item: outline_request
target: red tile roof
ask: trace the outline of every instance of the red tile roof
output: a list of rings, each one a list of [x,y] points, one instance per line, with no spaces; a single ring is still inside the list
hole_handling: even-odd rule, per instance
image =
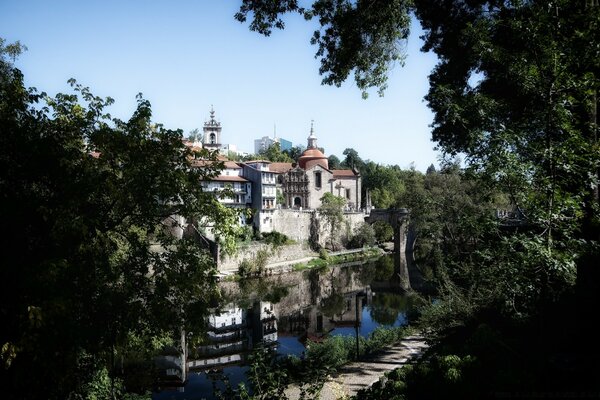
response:
[[[333,170],[333,177],[336,178],[342,178],[355,177],[356,175],[353,170]]]
[[[231,169],[241,169],[241,168],[236,162],[232,161],[225,161],[224,163],[226,168]]]
[[[292,168],[292,163],[286,162],[274,162],[269,165],[269,169],[271,172],[280,173],[284,173],[288,171]]]
[[[232,175],[234,176],[221,175],[211,179],[211,181],[215,181],[232,182],[247,182],[249,181],[240,176]]]

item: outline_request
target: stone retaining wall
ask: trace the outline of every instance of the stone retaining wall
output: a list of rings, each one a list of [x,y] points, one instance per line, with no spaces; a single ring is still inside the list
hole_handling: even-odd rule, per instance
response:
[[[253,243],[245,247],[239,249],[237,254],[232,257],[226,256],[222,256],[218,268],[220,272],[237,272],[239,264],[242,260],[253,258],[260,249],[267,249],[270,255],[268,261],[269,264],[278,262],[289,261],[317,255],[316,253],[311,250],[306,242],[302,243],[280,246],[275,249],[270,245],[263,243]]]
[[[308,241],[311,234],[311,220],[316,211],[310,210],[296,210],[280,209],[275,211],[273,218],[273,230],[284,234],[295,241]],[[342,235],[348,233],[352,235],[359,225],[364,222],[365,214],[361,212],[345,213],[344,218],[345,222],[342,226]],[[318,233],[318,242],[321,246],[325,246],[329,240],[329,230],[324,219],[317,212],[316,217],[319,226]]]
[[[310,249],[309,243],[315,210],[294,210],[280,209],[273,212],[273,230],[283,234],[298,243],[290,245],[281,246],[275,251],[271,251],[272,246],[262,243],[254,243],[240,249],[236,255],[232,257],[222,256],[218,264],[219,272],[228,272],[237,271],[239,264],[242,260],[254,257],[259,249],[265,248],[271,253],[268,264],[292,260],[318,255]],[[345,213],[340,235],[352,234],[364,221],[365,213]],[[318,228],[313,231],[317,236],[317,240],[320,246],[328,246],[330,233],[324,219],[316,214]]]

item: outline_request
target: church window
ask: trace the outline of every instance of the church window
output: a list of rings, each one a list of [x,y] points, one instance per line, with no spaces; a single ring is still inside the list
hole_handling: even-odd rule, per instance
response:
[[[346,188],[345,190],[346,194],[346,198],[348,199],[352,198],[349,196],[351,196],[351,192],[349,188]]]
[[[319,171],[315,173],[315,187],[317,188],[321,188],[322,186],[322,179],[321,172]]]
[[[210,144],[216,144],[216,137],[214,133],[211,133],[210,136]]]

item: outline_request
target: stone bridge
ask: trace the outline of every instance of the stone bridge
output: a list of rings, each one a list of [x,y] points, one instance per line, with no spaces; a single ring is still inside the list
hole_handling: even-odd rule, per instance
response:
[[[408,230],[409,210],[404,207],[399,209],[372,209],[369,215],[365,218],[365,222],[371,224],[378,221],[384,222],[390,225],[394,231],[394,260],[395,268],[398,273],[400,279],[400,283],[403,289],[407,290],[411,290],[410,280],[406,255]]]

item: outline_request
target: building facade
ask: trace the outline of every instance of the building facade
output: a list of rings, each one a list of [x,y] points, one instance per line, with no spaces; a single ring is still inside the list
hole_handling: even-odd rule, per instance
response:
[[[246,179],[251,182],[253,196],[252,197],[252,207],[254,210],[254,226],[261,232],[272,232],[273,212],[276,208],[276,200],[277,194],[275,173],[271,171],[269,167],[271,162],[264,160],[255,160],[240,164],[242,167],[242,176]]]
[[[297,164],[292,166],[286,171],[281,173],[280,178],[283,197],[285,202],[282,207],[301,209],[317,209],[321,204],[321,197],[328,192],[346,199],[346,211],[359,211],[361,203],[361,178],[359,172],[352,170],[329,170],[328,159],[319,149],[317,145],[317,140],[312,124],[310,134],[307,140],[308,144],[307,148],[300,157]]]

